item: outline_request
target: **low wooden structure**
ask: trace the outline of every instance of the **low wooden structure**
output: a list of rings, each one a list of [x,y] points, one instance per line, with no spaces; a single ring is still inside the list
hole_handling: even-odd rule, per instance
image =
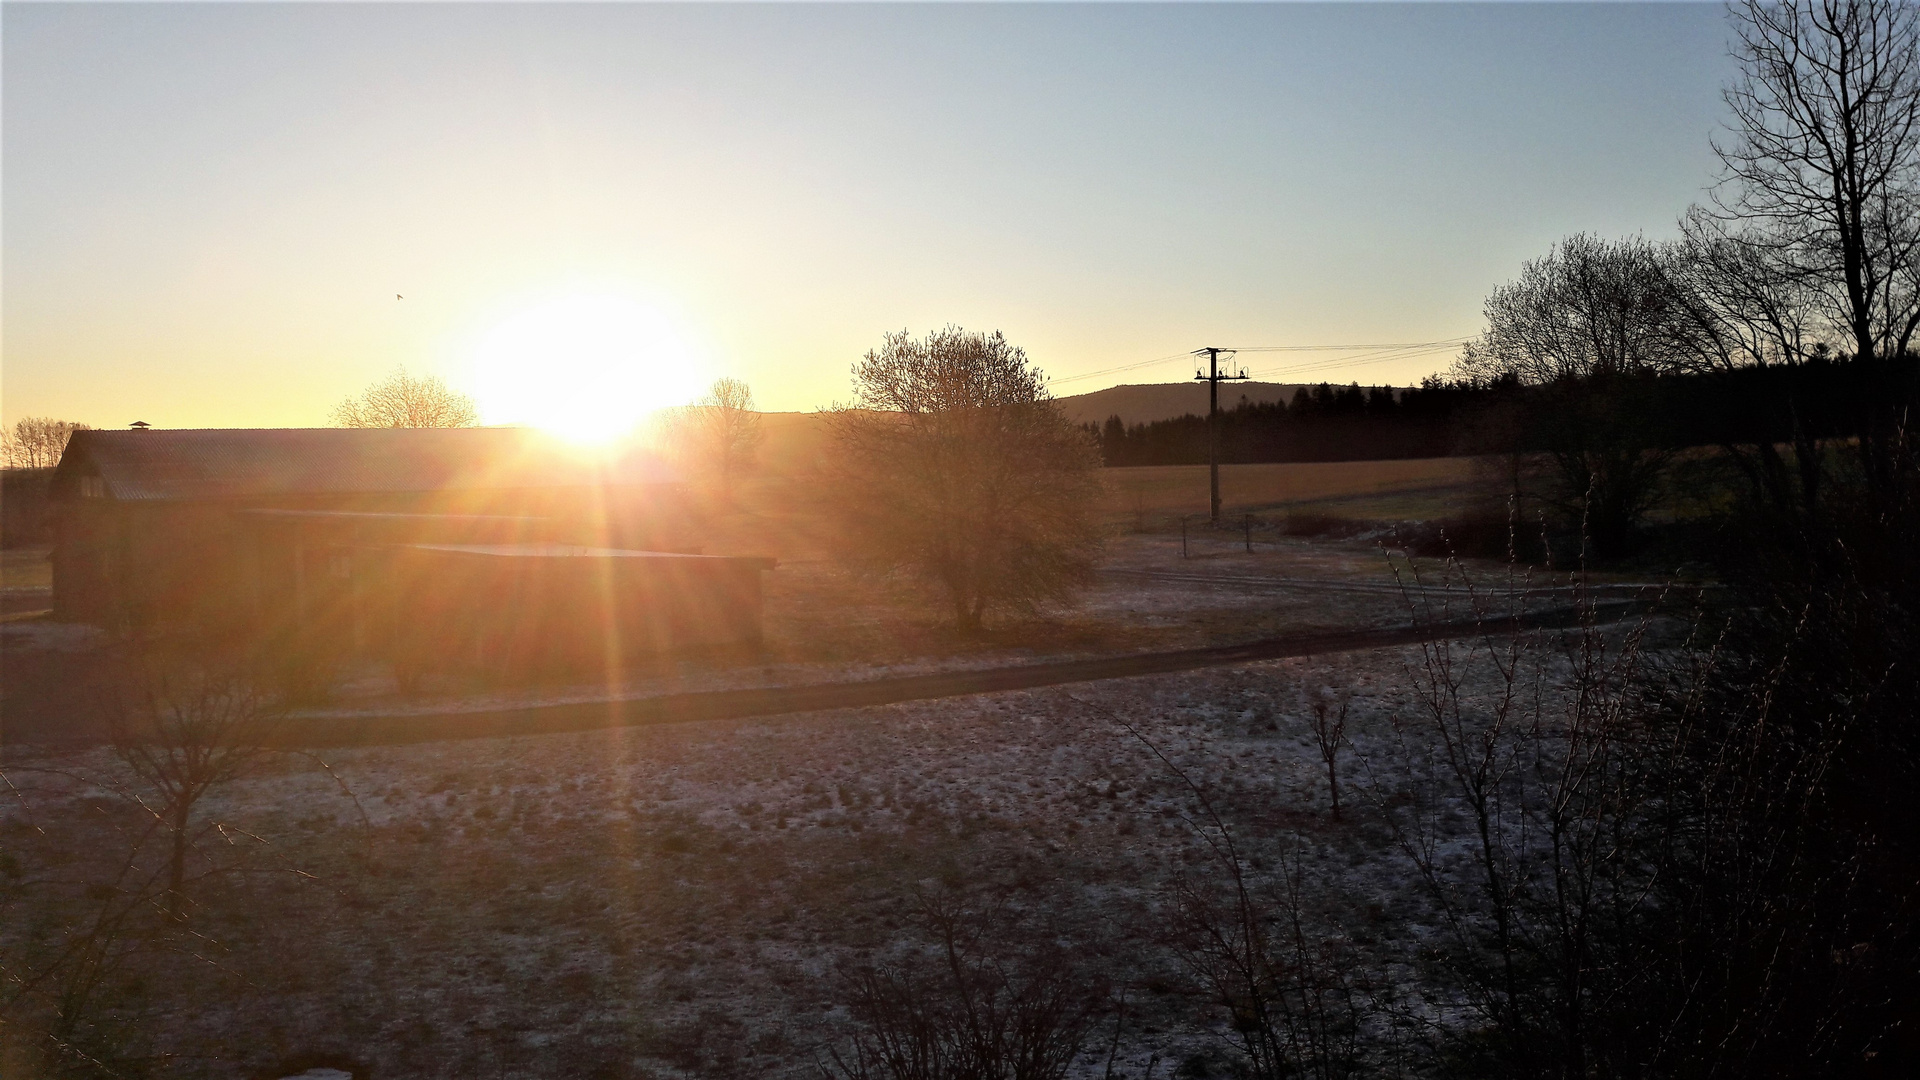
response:
[[[363,628],[390,627],[428,652],[402,661],[429,664],[446,651],[489,670],[532,672],[620,667],[642,656],[686,648],[758,643],[760,636],[761,574],[772,560],[601,548],[555,543],[513,544],[415,544],[363,551],[370,565],[353,579],[363,600],[358,606]]]
[[[235,643],[257,643],[288,657],[362,656],[389,660],[405,672],[457,663],[503,673],[622,664],[640,655],[690,647],[756,643],[760,632],[760,576],[771,560],[702,556],[685,543],[680,479],[660,461],[647,455],[593,456],[525,428],[86,431],[75,434],[52,481],[55,617],[131,633],[180,632]]]

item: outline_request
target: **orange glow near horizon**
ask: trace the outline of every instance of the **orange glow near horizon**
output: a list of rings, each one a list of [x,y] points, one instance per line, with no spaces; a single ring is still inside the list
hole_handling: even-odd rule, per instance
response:
[[[705,389],[708,379],[678,330],[657,310],[627,297],[601,294],[574,294],[536,304],[504,320],[483,335],[472,353],[473,389],[485,423],[533,425],[579,443],[605,443],[634,431],[648,416],[663,408],[690,403]]]

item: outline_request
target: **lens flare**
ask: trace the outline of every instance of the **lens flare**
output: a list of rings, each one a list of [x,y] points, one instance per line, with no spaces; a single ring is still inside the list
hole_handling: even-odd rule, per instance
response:
[[[473,354],[474,390],[486,423],[533,425],[578,442],[604,442],[634,430],[649,414],[666,407],[689,403],[705,389],[706,380],[685,340],[667,318],[646,304],[621,296],[583,294],[562,297],[522,310],[483,335]]]

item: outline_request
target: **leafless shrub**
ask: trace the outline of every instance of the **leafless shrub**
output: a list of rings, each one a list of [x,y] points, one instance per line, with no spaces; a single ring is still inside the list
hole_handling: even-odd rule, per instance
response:
[[[167,907],[176,918],[187,915],[187,856],[199,834],[222,829],[217,823],[194,829],[194,813],[201,799],[211,790],[244,774],[279,743],[287,720],[283,700],[264,690],[249,673],[154,658],[143,665],[143,678],[111,695],[107,712],[112,749],[146,791],[140,800],[161,826],[168,840]]]
[[[7,780],[16,815],[6,819],[7,839],[0,865],[0,1036],[0,1059],[9,1069],[59,1075],[105,1072],[136,1053],[124,1019],[99,1006],[119,980],[143,955],[161,949],[173,932],[170,921],[161,916],[165,877],[139,861],[156,826],[96,808],[104,828],[88,852],[72,852],[35,819],[28,797]]]
[[[1297,1076],[1328,1080],[1381,1071],[1394,1055],[1384,1039],[1371,1046],[1370,1037],[1392,1026],[1386,1006],[1392,997],[1385,980],[1366,977],[1367,967],[1340,928],[1315,913],[1309,898],[1305,866],[1291,842],[1279,851],[1277,870],[1262,875],[1243,854],[1238,839],[1202,786],[1135,728],[1107,710],[1081,702],[1107,715],[1147,748],[1190,794],[1199,817],[1189,822],[1208,847],[1214,874],[1186,874],[1171,889],[1178,924],[1172,940],[1175,952],[1213,1005],[1227,1013],[1233,1040],[1252,1076],[1264,1079]]]
[[[187,886],[214,874],[249,868],[260,842],[237,829],[219,830],[225,857],[199,874],[185,875],[185,853],[165,811],[135,786],[46,764],[15,770],[53,783],[38,788],[58,809],[44,815],[3,775],[17,799],[5,823],[8,836],[0,883],[0,1061],[28,1075],[123,1077],[144,1075],[165,1058],[155,1048],[148,1020],[172,998],[161,989],[223,968],[221,944],[181,918]]]
[[[1619,1064],[1606,1044],[1610,1026],[1627,1012],[1641,980],[1639,944],[1654,913],[1655,854],[1668,838],[1663,810],[1676,747],[1670,730],[1652,722],[1662,690],[1656,667],[1643,649],[1652,616],[1610,630],[1578,583],[1572,598],[1584,617],[1571,633],[1517,632],[1533,582],[1514,571],[1491,593],[1476,586],[1459,563],[1447,564],[1443,608],[1458,603],[1482,620],[1486,632],[1467,640],[1427,642],[1409,673],[1417,704],[1394,720],[1398,754],[1385,774],[1369,760],[1368,795],[1438,911],[1447,946],[1437,951],[1433,1007],[1448,1020],[1456,1048],[1488,1071],[1527,1075],[1584,1075]],[[1430,599],[1409,604],[1417,620],[1433,613]]]
[[[918,898],[918,918],[933,948],[909,961],[852,970],[843,975],[856,1030],[845,1049],[830,1048],[821,1073],[850,1080],[1062,1080],[1082,1053],[1104,997],[1054,944],[1029,940],[1025,956],[1010,957],[1005,938],[1012,926],[1003,911],[973,907],[950,895],[923,895]]]
[[[227,821],[201,819],[204,797],[252,769],[283,740],[286,711],[246,672],[150,654],[131,683],[102,689],[115,767],[96,770],[70,759],[34,759],[12,766],[13,774],[34,779],[31,793],[0,774],[13,799],[0,818],[6,841],[0,861],[0,1060],[31,1075],[140,1076],[157,1062],[144,1023],[156,1011],[177,1007],[178,995],[164,990],[227,968],[222,946],[194,914],[194,898],[211,879],[240,874],[301,874],[273,855],[263,840]]]
[[[1308,722],[1327,773],[1331,803],[1331,815],[1336,821],[1341,817],[1338,766],[1339,756],[1346,743],[1346,723],[1351,704],[1351,693],[1324,687],[1312,697]]]
[[[1414,555],[1441,558],[1472,558],[1503,559],[1508,562],[1542,567],[1549,561],[1551,545],[1544,513],[1537,514],[1523,526],[1523,494],[1506,495],[1502,506],[1481,505],[1442,519],[1394,525],[1391,537],[1392,545]]]
[[[1306,511],[1290,511],[1280,525],[1281,534],[1291,536],[1342,538],[1354,536],[1378,527],[1379,523],[1318,512]]]
[[[1303,1076],[1324,1080],[1359,1075],[1367,1065],[1362,1027],[1373,1005],[1370,986],[1360,978],[1356,954],[1343,934],[1310,915],[1304,866],[1296,854],[1284,851],[1266,889],[1255,888],[1245,870],[1229,874],[1230,885],[1225,891],[1193,875],[1180,880],[1173,890],[1180,922],[1175,951],[1211,1002],[1229,1015],[1233,1039],[1256,1078]]]
[[[1913,719],[1920,689],[1910,658],[1916,639],[1912,590],[1864,574],[1831,587],[1795,612],[1741,611],[1716,654],[1700,660],[1692,694],[1670,705],[1682,753],[1666,792],[1675,834],[1658,883],[1660,979],[1649,979],[1644,1011],[1670,1032],[1662,1046],[1679,1067],[1697,1066],[1703,1056],[1749,1072],[1775,1071],[1786,1061],[1806,1075],[1910,1075],[1920,1064],[1920,1050],[1906,1033],[1920,992],[1920,941],[1911,930],[1920,904],[1920,844],[1911,792],[1920,773]],[[1871,641],[1863,641],[1858,620],[1871,619]]]

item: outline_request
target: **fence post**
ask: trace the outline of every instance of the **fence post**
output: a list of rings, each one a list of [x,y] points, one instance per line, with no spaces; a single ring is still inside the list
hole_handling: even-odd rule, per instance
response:
[[[1188,551],[1188,515],[1181,515],[1181,522],[1182,559],[1189,558]]]
[[[1243,518],[1243,525],[1245,536],[1245,548],[1247,553],[1252,553],[1251,534],[1251,523],[1252,519],[1250,513]]]

